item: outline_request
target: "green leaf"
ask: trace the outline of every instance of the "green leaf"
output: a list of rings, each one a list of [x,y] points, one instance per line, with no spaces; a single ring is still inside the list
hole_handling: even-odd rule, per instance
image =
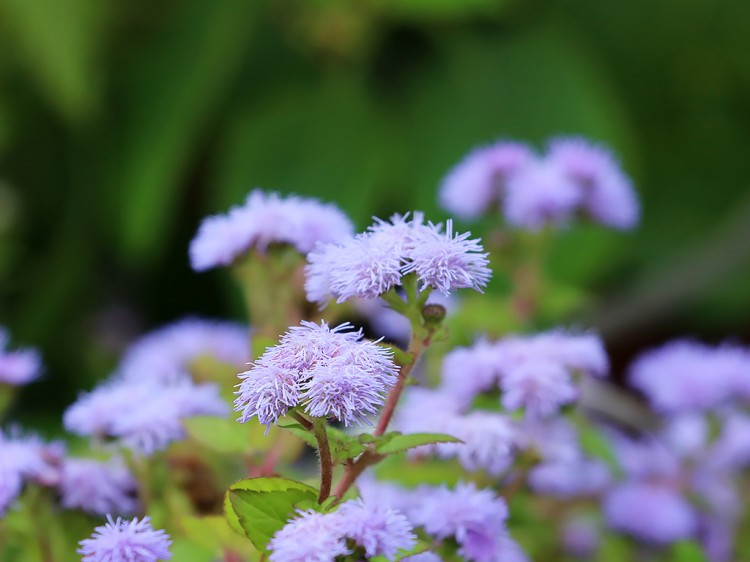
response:
[[[440,443],[453,443],[462,442],[460,439],[446,434],[432,433],[423,433],[407,434],[391,433],[383,436],[384,439],[380,440],[376,446],[376,451],[380,454],[388,455],[405,451],[409,449],[424,445]]]
[[[707,559],[705,554],[701,547],[696,543],[692,541],[680,541],[682,542],[675,543],[670,550],[669,560],[672,562],[706,562]]]
[[[217,452],[229,454],[246,452],[250,447],[249,439],[250,435],[245,426],[232,419],[228,419],[214,416],[196,416],[184,420],[184,425],[189,436],[197,442],[209,449]]]
[[[334,462],[344,462],[357,456],[363,452],[365,448],[363,444],[357,437],[349,435],[339,430],[328,426],[327,431],[332,458]],[[313,448],[317,448],[317,442],[313,433],[307,430],[299,424],[287,424],[280,427],[289,431],[304,441]]]
[[[593,457],[604,461],[618,475],[621,470],[620,466],[609,442],[598,429],[589,423],[582,422],[576,424],[579,431],[581,445],[585,453]]]
[[[191,516],[183,518],[181,522],[184,530],[189,537],[191,542],[202,547],[216,551],[223,549],[227,549],[239,552],[251,550],[251,548],[247,541],[232,530],[229,525],[226,518],[219,515],[210,515],[208,516]]]
[[[317,506],[317,490],[305,484],[296,481],[279,478],[252,478],[236,482],[226,492],[224,505],[226,518],[232,528],[245,534],[259,551],[265,551],[268,540],[292,518],[296,509],[309,509]]]

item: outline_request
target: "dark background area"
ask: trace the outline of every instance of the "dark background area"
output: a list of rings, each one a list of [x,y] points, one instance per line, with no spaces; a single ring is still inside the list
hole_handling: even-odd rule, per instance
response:
[[[240,202],[253,186],[315,196],[338,203],[363,228],[372,216],[419,208],[438,220],[446,217],[436,206],[436,190],[443,173],[473,146],[503,137],[541,143],[556,133],[580,133],[611,144],[635,182],[645,208],[641,227],[630,235],[579,225],[561,234],[550,263],[551,274],[563,284],[582,286],[595,304],[568,320],[602,329],[618,369],[637,351],[680,334],[715,340],[750,338],[750,3],[739,0],[667,0],[655,2],[443,0],[271,1],[208,0],[107,2],[99,0],[0,0],[0,323],[9,327],[15,342],[40,346],[47,365],[46,379],[25,389],[15,414],[22,418],[46,415],[52,425],[80,388],[88,388],[110,371],[123,347],[137,334],[187,314],[243,318],[238,296],[225,272],[192,273],[186,248],[202,217]],[[481,235],[483,225],[462,225]]]

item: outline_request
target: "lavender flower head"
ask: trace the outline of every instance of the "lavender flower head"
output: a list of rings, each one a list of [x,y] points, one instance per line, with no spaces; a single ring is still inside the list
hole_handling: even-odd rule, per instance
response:
[[[693,341],[675,341],[641,355],[631,366],[629,376],[630,383],[647,396],[654,408],[664,413],[707,411],[725,405],[736,393],[741,397],[750,375],[750,353],[743,348],[727,346],[712,347]]]
[[[25,348],[14,350],[12,351],[8,349],[9,337],[6,330],[0,327],[0,384],[6,384],[15,386],[27,384],[38,378],[42,370],[42,364],[40,355],[35,349]]]
[[[643,482],[626,482],[612,490],[605,499],[604,506],[605,517],[611,528],[630,534],[643,541],[660,544],[666,544],[689,538],[694,534],[698,522],[694,509],[681,495],[669,487]]]
[[[529,147],[521,143],[502,141],[489,146],[478,148],[471,152],[458,164],[448,172],[441,185],[439,196],[441,206],[461,219],[475,219],[487,212],[494,206],[499,208],[508,178],[529,162],[534,156]]]
[[[172,542],[164,530],[154,530],[151,525],[149,517],[145,517],[139,521],[137,517],[131,521],[119,519],[115,520],[108,514],[108,521],[105,525],[96,527],[91,537],[80,541],[80,547],[77,552],[83,555],[82,562],[155,562],[159,560],[168,560],[172,557],[169,549]]]
[[[185,418],[200,415],[225,416],[228,410],[226,403],[220,398],[218,385],[212,384],[195,384],[183,377],[167,383],[156,380],[133,381],[117,378],[102,385],[91,392],[83,395],[65,412],[63,421],[66,429],[79,435],[101,438],[116,438],[121,444],[142,455],[150,455],[167,447],[170,443],[185,438],[185,431],[181,421]]]
[[[324,322],[319,325],[303,321],[301,326],[290,328],[278,345],[271,347],[252,365],[251,369],[239,375],[241,380],[235,403],[235,410],[241,413],[239,421],[244,423],[253,418],[268,426],[287,413],[290,408],[300,406],[313,417],[332,417],[349,425],[363,421],[366,415],[374,413],[383,402],[388,389],[395,384],[397,370],[390,351],[376,343],[363,340],[361,331],[353,332],[349,323],[331,328]]]
[[[226,214],[206,217],[190,245],[190,258],[193,269],[199,271],[229,265],[252,248],[264,253],[270,244],[285,244],[293,246],[301,253],[306,254],[319,242],[330,242],[351,235],[353,228],[351,222],[337,207],[312,199],[293,196],[282,198],[276,193],[265,193],[260,190],[253,190],[242,206],[234,207]]]
[[[135,499],[137,483],[130,472],[121,461],[114,460],[106,463],[88,459],[80,459],[66,458],[62,465],[59,485],[63,507],[70,509],[81,509],[90,513],[105,515],[112,513],[127,515],[134,514],[139,505]]]
[[[416,212],[411,220],[406,216],[396,215],[388,222],[378,220],[366,232],[335,244],[320,245],[308,255],[305,286],[308,300],[324,305],[333,297],[340,303],[353,298],[373,299],[383,294],[393,287],[400,286],[404,275],[414,273],[422,284],[421,289],[434,288],[446,295],[459,288],[471,288],[480,292],[491,277],[487,256],[478,240],[469,239],[469,233],[454,234],[451,220],[447,223],[445,233],[440,225],[424,224],[422,215]]]
[[[233,366],[245,365],[249,359],[248,341],[250,332],[246,327],[232,323],[211,321],[194,318],[187,318],[152,332],[139,339],[129,350],[123,359],[118,371],[122,377],[133,381],[155,379],[167,382],[181,377],[190,371],[193,362],[204,356],[212,357],[218,361]]]
[[[416,541],[412,531],[412,526],[401,513],[381,505],[370,505],[360,500],[351,500],[341,505],[337,511],[331,513],[323,514],[312,511],[301,511],[273,536],[268,545],[271,562],[333,562],[337,556],[344,556],[352,553],[347,545],[347,540],[355,546],[362,548],[367,557],[383,556],[388,560],[394,560],[398,551],[411,549]]]
[[[47,445],[38,437],[34,435],[23,435],[16,429],[6,432],[0,431],[0,518],[4,515],[7,510],[20,493],[25,482],[34,480],[42,484],[52,483],[57,478],[57,470],[50,461],[57,461],[58,456],[54,450],[54,446]]]

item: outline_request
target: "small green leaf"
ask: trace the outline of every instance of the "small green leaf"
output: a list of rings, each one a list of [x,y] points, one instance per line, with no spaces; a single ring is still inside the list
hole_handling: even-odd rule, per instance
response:
[[[376,445],[376,451],[380,454],[386,455],[401,452],[406,450],[424,445],[440,443],[453,443],[462,442],[460,439],[446,434],[430,433],[400,434],[396,432],[382,436],[385,438]]]
[[[311,431],[309,431],[299,424],[288,424],[286,425],[279,425],[280,428],[287,430],[304,441],[306,443],[312,447],[317,448],[317,442],[315,437]]]
[[[344,462],[357,456],[363,452],[365,448],[358,438],[347,434],[339,430],[329,426],[327,430],[331,454],[334,462]],[[299,424],[287,424],[280,427],[289,431],[304,441],[313,448],[317,448],[317,442],[313,433],[307,430]]]
[[[621,472],[621,469],[609,442],[596,427],[586,423],[578,423],[577,427],[579,431],[581,445],[584,452],[589,455],[595,458],[603,461],[617,474]]]
[[[706,562],[707,559],[705,554],[701,547],[696,543],[692,541],[680,541],[682,542],[675,543],[670,550],[669,560],[673,562]]]
[[[226,518],[231,527],[245,534],[259,551],[264,551],[270,538],[292,518],[296,509],[308,509],[317,506],[317,490],[305,484],[296,481],[279,478],[252,478],[236,482],[226,492],[224,505]]]
[[[234,420],[212,416],[197,416],[183,420],[184,425],[189,436],[198,443],[213,451],[230,454],[246,452],[249,448],[249,433],[245,427]]]

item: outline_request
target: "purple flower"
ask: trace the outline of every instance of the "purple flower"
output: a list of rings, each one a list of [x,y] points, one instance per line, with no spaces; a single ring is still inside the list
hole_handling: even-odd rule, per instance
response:
[[[483,289],[491,276],[486,255],[478,241],[468,239],[469,233],[454,235],[449,220],[446,233],[442,233],[442,225],[424,224],[422,215],[416,212],[410,221],[407,215],[396,215],[388,222],[378,220],[366,232],[334,244],[320,245],[308,255],[305,286],[308,300],[324,305],[331,297],[341,302],[354,298],[373,299],[400,285],[404,275],[414,272],[422,283],[422,290],[428,287],[435,288],[447,295],[452,290],[462,288]]]
[[[319,242],[330,242],[351,235],[353,228],[351,223],[339,209],[332,205],[322,203],[316,200],[292,196],[284,199],[275,193],[266,193],[255,189],[249,195],[244,205],[232,208],[227,214],[208,217],[204,220],[190,246],[190,258],[193,269],[200,271],[231,264],[234,260],[254,247],[263,253],[271,243],[292,245],[302,253],[307,253]]]
[[[530,360],[519,365],[506,373],[501,379],[502,397],[502,405],[509,410],[524,409],[527,414],[533,416],[546,416],[551,415],[559,411],[560,407],[577,399],[578,392],[568,372],[560,365],[550,361],[541,360],[535,361]]]
[[[372,413],[382,404],[388,389],[395,384],[397,370],[390,351],[376,343],[363,340],[361,331],[353,332],[349,324],[344,324],[332,329],[324,322],[319,325],[304,321],[301,326],[290,328],[278,345],[270,348],[255,362],[250,370],[240,374],[241,381],[235,402],[235,410],[241,413],[239,420],[243,423],[254,417],[267,426],[275,422],[291,408],[301,406],[312,416],[334,418],[348,425],[362,421],[367,414]]]
[[[668,487],[657,484],[633,481],[625,483],[613,489],[607,496],[604,503],[604,513],[608,523],[612,528],[629,534],[643,541],[662,544],[671,543],[690,538],[696,531],[697,519],[694,509],[680,494]]]
[[[13,351],[7,350],[9,338],[6,330],[0,327],[0,384],[6,384],[15,386],[27,384],[40,376],[42,369],[41,357],[37,351],[33,349],[18,349]]]
[[[550,143],[547,159],[562,171],[579,186],[583,194],[582,206],[593,219],[603,224],[620,229],[632,229],[639,221],[639,204],[631,183],[610,152],[603,147],[582,138],[571,137],[554,139]]]
[[[514,227],[532,230],[539,230],[548,225],[565,225],[571,218],[577,206],[581,203],[582,195],[578,185],[564,173],[560,167],[546,160],[537,160],[518,171],[508,179],[506,196],[504,202],[504,212],[507,222]]]
[[[249,359],[249,332],[247,328],[233,323],[216,322],[193,318],[187,318],[152,332],[139,339],[129,350],[121,362],[119,373],[128,380],[147,380],[158,379],[166,382],[190,372],[193,363],[203,357],[209,357],[232,366],[245,365]]]
[[[631,366],[629,374],[630,383],[646,395],[653,406],[661,412],[690,412],[710,410],[724,405],[736,394],[742,395],[742,385],[750,386],[745,381],[750,378],[750,355],[745,349],[727,346],[711,347],[693,341],[674,341],[640,356]]]
[[[578,558],[591,558],[595,553],[599,545],[601,532],[595,519],[588,517],[578,516],[565,522],[562,531],[562,541],[567,552]]]
[[[335,512],[342,534],[364,548],[367,557],[383,556],[389,560],[393,560],[399,550],[409,550],[414,547],[416,537],[412,532],[412,526],[404,515],[396,511],[377,504],[371,505],[360,499],[346,502]]]
[[[133,514],[139,506],[135,498],[137,484],[130,472],[120,461],[113,461],[106,463],[88,459],[78,459],[66,458],[62,465],[59,485],[62,497],[61,502],[64,507],[71,509],[81,509],[88,512],[103,515],[114,513],[125,515]]]
[[[463,219],[475,219],[487,212],[494,206],[498,207],[508,178],[534,158],[531,149],[524,144],[504,141],[476,149],[470,153],[445,176],[440,189],[440,203],[443,208]]]
[[[438,555],[431,552],[423,552],[418,554],[406,557],[401,560],[404,562],[442,562],[442,559]]]
[[[298,511],[298,516],[289,521],[284,527],[275,533],[267,545],[270,552],[269,558],[271,562],[333,562],[337,556],[344,556],[350,553],[340,532],[338,519],[327,515],[308,510],[309,511]]]
[[[64,424],[67,429],[77,434],[102,438],[107,437],[119,439],[123,445],[141,454],[149,455],[168,446],[172,442],[184,438],[185,432],[182,423],[184,418],[200,415],[224,416],[227,412],[227,406],[220,396],[218,386],[214,384],[195,384],[184,377],[167,383],[156,380],[132,381],[125,379],[115,379],[80,397],[64,414]]]
[[[115,520],[108,514],[108,522],[103,526],[96,527],[94,532],[90,538],[79,541],[81,546],[77,552],[83,555],[83,562],[155,562],[159,560],[168,560],[172,557],[169,548],[172,542],[164,530],[153,530],[148,516],[139,521],[137,517],[130,522],[119,518]]]
[[[504,500],[495,496],[490,490],[477,490],[473,484],[459,484],[455,489],[426,487],[419,490],[421,501],[418,506],[411,510],[407,515],[415,525],[423,527],[426,532],[438,539],[454,538],[460,546],[458,551],[459,555],[476,562],[488,562],[500,559],[499,555],[507,548],[505,532],[505,521],[508,515],[508,510]]]
[[[448,219],[445,233],[440,232],[439,226],[425,229],[422,237],[408,255],[410,262],[401,270],[405,274],[415,272],[422,284],[421,291],[431,286],[447,296],[455,289],[470,288],[480,292],[491,278],[491,271],[488,267],[489,261],[479,241],[475,239],[469,239],[470,232],[453,235],[452,221]]]
[[[603,462],[584,458],[578,458],[570,461],[545,462],[533,468],[529,476],[529,482],[532,489],[539,493],[563,499],[594,495],[602,491],[610,482],[610,474],[607,466]]]

